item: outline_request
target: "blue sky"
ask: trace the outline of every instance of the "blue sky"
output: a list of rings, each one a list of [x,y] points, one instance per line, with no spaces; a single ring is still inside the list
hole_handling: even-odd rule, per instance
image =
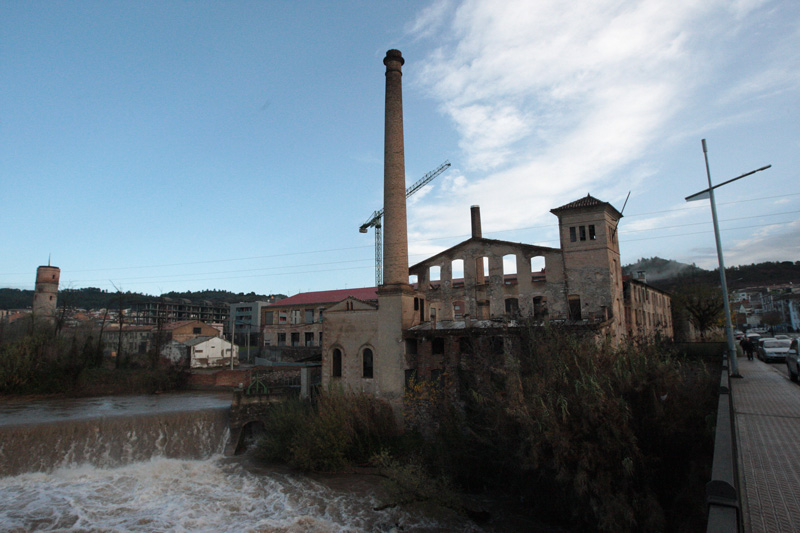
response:
[[[557,247],[556,219],[548,210],[590,193],[620,208],[631,191],[619,232],[623,265],[653,255],[713,268],[717,262],[708,201],[685,203],[684,197],[707,187],[701,139],[707,138],[712,178],[715,184],[771,163],[772,168],[717,190],[726,265],[800,258],[800,3],[784,1],[471,1],[457,2],[0,2],[0,210],[3,222],[0,287],[33,288],[36,266],[51,262],[62,269],[62,287],[114,288],[149,293],[210,289],[282,294],[374,285],[374,237],[357,229],[382,202],[384,55],[389,48],[401,49],[406,60],[403,78],[407,181],[409,185],[447,159],[453,166],[408,201],[411,264],[468,238],[470,205],[480,204],[486,237]]]

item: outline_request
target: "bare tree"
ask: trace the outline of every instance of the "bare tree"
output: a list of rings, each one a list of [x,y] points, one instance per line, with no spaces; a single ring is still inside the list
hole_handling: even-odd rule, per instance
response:
[[[724,313],[724,304],[721,289],[710,285],[692,284],[683,287],[674,293],[673,301],[679,307],[684,309],[688,315],[688,319],[699,332],[702,341],[706,341],[706,333],[713,327],[720,324]]]

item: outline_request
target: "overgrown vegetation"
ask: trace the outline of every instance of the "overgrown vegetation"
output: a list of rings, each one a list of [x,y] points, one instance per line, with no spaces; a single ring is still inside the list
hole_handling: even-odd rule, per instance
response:
[[[258,445],[257,452],[260,457],[269,461],[281,461],[307,471],[328,472],[338,471],[348,465],[366,465],[373,456],[395,445],[398,435],[391,408],[388,404],[364,395],[347,394],[339,390],[332,390],[312,402],[297,399],[276,405],[264,428],[264,436]]]
[[[46,394],[87,395],[133,393],[147,393],[179,389],[184,387],[188,376],[184,369],[170,365],[151,365],[149,360],[128,359],[121,368],[114,368],[115,362],[103,358],[104,347],[97,332],[87,329],[63,330],[57,334],[51,322],[43,321],[35,325],[29,320],[22,320],[4,328],[0,337],[0,394]]]
[[[387,505],[429,500],[457,509],[451,486],[463,492],[512,496],[520,502],[520,512],[575,530],[626,531],[682,531],[704,526],[704,486],[710,475],[716,380],[702,363],[681,358],[662,343],[650,342],[612,347],[557,330],[537,328],[524,333],[505,353],[478,353],[463,358],[455,374],[445,374],[440,382],[415,382],[408,389],[405,404],[405,433],[400,438],[387,426],[391,416],[384,405],[364,397],[337,393],[324,395],[317,404],[292,404],[277,409],[260,449],[264,458],[284,461],[304,469],[329,471],[353,462],[362,463],[373,453],[373,461],[390,480],[395,496]]]

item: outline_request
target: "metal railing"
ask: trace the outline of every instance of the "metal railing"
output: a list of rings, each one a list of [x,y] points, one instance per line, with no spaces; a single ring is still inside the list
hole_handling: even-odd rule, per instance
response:
[[[708,508],[707,533],[738,533],[742,531],[741,508],[738,484],[737,461],[737,450],[735,434],[735,422],[727,355],[723,362],[721,373],[716,425],[714,451],[711,480],[706,484],[706,500]]]

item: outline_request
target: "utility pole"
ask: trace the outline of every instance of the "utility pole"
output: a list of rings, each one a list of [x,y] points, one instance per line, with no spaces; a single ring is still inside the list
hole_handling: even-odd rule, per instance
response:
[[[731,377],[741,378],[738,368],[737,354],[735,349],[731,317],[724,262],[714,194],[714,189],[771,167],[771,164],[749,172],[715,186],[712,186],[707,151],[706,139],[702,139],[702,147],[704,154],[709,188],[684,198],[687,202],[702,199],[709,198],[711,207],[718,259],[723,297],[723,302],[726,320],[726,333],[728,344]]]

